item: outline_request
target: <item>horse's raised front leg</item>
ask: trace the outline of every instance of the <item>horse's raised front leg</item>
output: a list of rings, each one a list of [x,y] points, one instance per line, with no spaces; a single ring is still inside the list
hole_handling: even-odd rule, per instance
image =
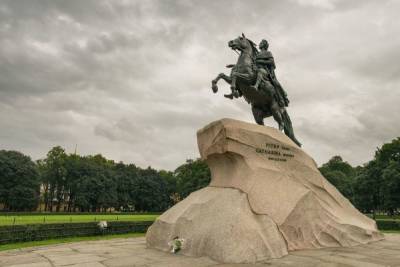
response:
[[[220,79],[222,79],[228,83],[228,84],[232,84],[232,79],[231,77],[224,74],[225,73],[221,73],[213,80],[212,81],[212,89],[215,94],[218,90],[218,88],[217,84]],[[228,98],[233,99],[234,93],[233,90],[231,94],[225,94],[224,96]]]
[[[212,85],[212,89],[214,93],[217,93],[218,92],[218,88],[217,84],[220,79],[224,79],[226,82],[230,84],[231,80],[231,78],[223,73],[219,73],[221,74],[218,74],[216,78],[211,81]]]

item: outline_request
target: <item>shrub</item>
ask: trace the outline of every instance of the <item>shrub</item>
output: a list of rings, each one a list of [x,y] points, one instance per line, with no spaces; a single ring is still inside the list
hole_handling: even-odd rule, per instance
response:
[[[398,220],[377,220],[377,225],[379,230],[399,230],[400,232],[400,221]]]

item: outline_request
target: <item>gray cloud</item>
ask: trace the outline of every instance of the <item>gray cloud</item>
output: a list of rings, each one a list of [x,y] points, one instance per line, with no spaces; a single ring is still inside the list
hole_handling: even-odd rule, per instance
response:
[[[397,14],[400,5],[398,1],[292,0],[280,1],[154,1],[52,1],[38,0],[0,2],[0,144],[2,149],[17,149],[38,158],[44,157],[49,148],[55,145],[61,145],[71,152],[77,143],[79,152],[83,154],[101,153],[110,158],[135,163],[144,167],[150,165],[159,168],[174,169],[187,158],[197,157],[196,130],[213,120],[226,116],[252,122],[249,106],[242,100],[228,101],[222,97],[222,92],[228,92],[228,86],[221,83],[219,95],[211,94],[210,80],[237,58],[227,46],[227,42],[243,32],[257,43],[263,38],[268,38],[278,66],[277,75],[288,92],[291,102],[289,110],[299,139],[304,143],[304,147],[320,164],[338,153],[353,164],[361,164],[372,158],[375,148],[399,135],[400,126],[399,58],[400,35]],[[267,124],[276,126],[272,119],[266,119]]]

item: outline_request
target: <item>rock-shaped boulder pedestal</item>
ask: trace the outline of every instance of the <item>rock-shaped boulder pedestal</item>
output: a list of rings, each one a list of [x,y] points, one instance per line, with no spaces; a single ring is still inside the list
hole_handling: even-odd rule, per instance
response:
[[[207,256],[220,262],[231,263],[242,263],[255,262],[270,258],[279,258],[294,250],[357,245],[379,240],[384,237],[377,229],[375,221],[363,215],[321,175],[313,159],[281,132],[274,128],[252,124],[230,119],[222,119],[206,126],[198,132],[198,144],[201,156],[207,163],[211,170],[212,178],[209,186],[193,193],[160,216],[146,233],[147,246],[167,251],[170,249],[168,242],[177,237],[185,239],[181,254],[194,256]]]

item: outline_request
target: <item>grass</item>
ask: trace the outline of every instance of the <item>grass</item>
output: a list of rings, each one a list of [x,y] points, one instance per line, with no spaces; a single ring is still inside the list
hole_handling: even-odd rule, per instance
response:
[[[391,216],[387,215],[380,214],[376,214],[375,217],[376,220],[400,220],[400,215]],[[365,214],[369,217],[371,218],[374,216],[371,214]]]
[[[66,243],[86,241],[101,240],[105,240],[117,238],[128,238],[141,237],[145,235],[144,233],[129,233],[125,234],[120,234],[100,236],[75,237],[63,238],[57,239],[53,239],[37,241],[24,242],[7,244],[3,245],[0,245],[0,251],[2,251],[14,249],[19,249],[23,248],[40,246],[51,245]]]
[[[380,232],[387,233],[393,233],[400,234],[400,230],[380,230]]]
[[[156,214],[82,214],[76,214],[60,215],[56,214],[46,215],[34,214],[32,215],[0,215],[0,226],[9,225],[39,224],[46,223],[60,223],[85,222],[112,221],[153,221],[160,215]]]
[[[377,220],[400,220],[400,216],[398,215],[393,216],[383,215],[376,215],[375,218]]]

